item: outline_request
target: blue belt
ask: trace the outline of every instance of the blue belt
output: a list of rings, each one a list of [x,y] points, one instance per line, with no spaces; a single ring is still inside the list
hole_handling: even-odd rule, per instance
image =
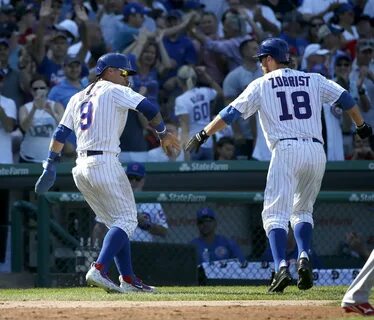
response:
[[[294,140],[298,141],[299,140],[303,140],[303,138],[298,138],[294,137],[292,138],[283,138],[279,139],[280,141],[287,140]],[[320,140],[316,138],[312,138],[312,141],[318,143],[323,144]]]

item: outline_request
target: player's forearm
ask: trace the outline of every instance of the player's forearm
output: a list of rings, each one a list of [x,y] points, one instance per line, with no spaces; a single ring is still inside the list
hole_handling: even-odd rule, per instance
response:
[[[164,124],[163,119],[160,112],[158,112],[155,117],[150,120],[149,121],[150,126],[155,129],[157,133],[163,132],[166,129]]]
[[[146,98],[139,103],[139,104],[136,109],[142,113],[146,118],[148,120],[149,124],[152,128],[156,130],[157,134],[162,134],[166,133],[166,128],[162,117],[158,107],[156,106],[152,103]]]
[[[354,107],[346,111],[351,118],[357,126],[361,126],[364,122],[364,120],[362,116],[358,106],[356,104]]]
[[[225,128],[227,125],[222,119],[220,115],[217,115],[204,129],[204,130],[208,136],[211,136],[218,131],[219,131]]]
[[[64,143],[62,143],[54,139],[52,139],[49,147],[49,150],[56,153],[60,154],[64,146]]]

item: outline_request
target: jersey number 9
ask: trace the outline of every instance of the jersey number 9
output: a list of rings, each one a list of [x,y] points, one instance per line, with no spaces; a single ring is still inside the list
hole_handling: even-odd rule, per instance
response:
[[[84,102],[80,107],[80,126],[81,130],[86,130],[91,126],[92,120],[92,105],[91,101],[87,101],[89,102]]]

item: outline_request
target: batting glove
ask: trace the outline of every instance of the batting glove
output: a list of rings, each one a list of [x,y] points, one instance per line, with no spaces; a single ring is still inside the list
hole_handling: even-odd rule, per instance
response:
[[[55,181],[56,177],[56,170],[55,163],[59,158],[59,154],[52,152],[50,152],[50,153],[47,160],[43,162],[43,167],[44,169],[42,174],[37,181],[35,185],[35,192],[38,194],[42,194],[48,191],[53,185]]]
[[[205,131],[206,130],[201,130],[200,132],[195,134],[188,142],[186,145],[185,150],[185,151],[190,152],[198,152],[200,148],[201,145],[207,141],[209,137]]]
[[[373,134],[371,126],[364,122],[361,126],[357,127],[356,128],[356,134],[362,139],[364,139],[372,135]]]

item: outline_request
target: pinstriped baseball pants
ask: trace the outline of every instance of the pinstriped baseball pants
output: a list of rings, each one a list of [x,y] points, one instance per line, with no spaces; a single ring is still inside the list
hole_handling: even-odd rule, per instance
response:
[[[137,225],[137,217],[135,201],[132,189],[122,165],[114,154],[105,153],[101,155],[77,157],[76,166],[72,169],[73,178],[77,187],[82,194],[89,205],[95,213],[97,217],[97,221],[104,223],[109,228],[115,226],[120,228],[126,232],[130,238]]]
[[[291,227],[301,222],[307,222],[313,224],[313,218],[312,216],[314,203],[319,192],[326,165],[326,158],[322,143],[314,142],[310,139],[298,140],[285,140],[277,142],[273,150],[268,173],[266,187],[264,197],[264,205],[262,213],[263,224],[267,235],[273,228],[281,228],[287,231],[289,222],[291,222]]]

